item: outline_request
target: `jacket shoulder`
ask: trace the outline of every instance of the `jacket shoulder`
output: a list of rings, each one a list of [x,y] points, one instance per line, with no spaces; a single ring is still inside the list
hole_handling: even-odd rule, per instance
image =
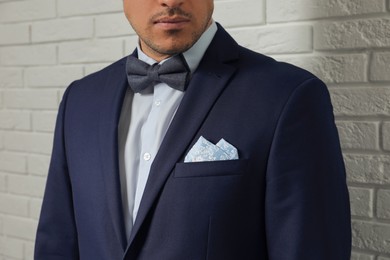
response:
[[[232,81],[231,88],[235,96],[242,95],[241,99],[247,102],[260,103],[259,107],[267,110],[268,116],[273,117],[275,123],[290,100],[302,97],[300,101],[305,103],[309,102],[311,98],[321,98],[325,102],[329,102],[329,93],[325,84],[313,74],[306,70],[284,62],[280,62],[268,56],[254,52],[243,47],[239,47],[239,57],[236,61],[237,72],[235,77]]]
[[[295,82],[299,84],[309,79],[319,79],[310,72],[304,69],[289,63],[278,61],[271,57],[253,51],[239,45],[240,63],[239,67],[241,72],[246,71],[251,74],[261,76],[266,79],[273,80],[269,82],[284,82],[282,81],[293,83]]]
[[[103,68],[80,79],[75,81],[76,85],[85,85],[92,82],[100,82],[106,78],[115,70],[123,70],[123,74],[125,74],[125,66],[127,57],[123,57],[115,62]]]

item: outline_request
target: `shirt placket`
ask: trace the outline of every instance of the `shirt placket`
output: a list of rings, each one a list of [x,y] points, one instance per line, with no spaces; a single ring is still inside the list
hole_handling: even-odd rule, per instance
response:
[[[151,165],[156,155],[160,141],[159,139],[161,138],[157,132],[157,127],[161,118],[162,101],[161,86],[157,87],[162,83],[156,85],[154,89],[155,89],[153,96],[153,101],[151,109],[146,121],[145,122],[142,127],[140,137],[140,143],[141,141],[140,150],[139,173],[137,186],[137,190],[143,191],[146,185]],[[136,217],[142,196],[142,192],[136,192],[135,199],[135,206],[133,212],[134,217],[133,221],[134,223]]]

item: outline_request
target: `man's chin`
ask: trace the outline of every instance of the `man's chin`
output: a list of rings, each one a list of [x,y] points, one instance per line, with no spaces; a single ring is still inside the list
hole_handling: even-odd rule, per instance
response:
[[[187,43],[189,44],[168,44],[154,49],[154,51],[161,54],[166,55],[172,56],[176,54],[182,53],[190,49],[193,44]]]
[[[159,38],[164,40],[157,41],[153,41],[157,38],[145,40],[141,44],[142,49],[145,53],[153,58],[161,57],[158,59],[164,58],[178,54],[186,51],[192,47],[195,42],[191,39],[187,40],[183,40],[183,36],[177,37],[178,36],[173,37],[172,35],[169,37],[163,37]]]

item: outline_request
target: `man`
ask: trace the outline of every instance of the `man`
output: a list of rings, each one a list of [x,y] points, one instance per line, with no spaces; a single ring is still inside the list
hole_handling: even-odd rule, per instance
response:
[[[79,259],[90,260],[106,259],[149,260],[346,260],[350,258],[350,232],[349,203],[342,157],[328,93],[323,83],[311,74],[293,66],[276,61],[238,46],[222,27],[212,20],[213,0],[124,0],[124,7],[127,18],[139,36],[139,46],[133,54],[98,72],[73,83],[66,91],[58,113],[53,152],[36,240],[35,260]]]

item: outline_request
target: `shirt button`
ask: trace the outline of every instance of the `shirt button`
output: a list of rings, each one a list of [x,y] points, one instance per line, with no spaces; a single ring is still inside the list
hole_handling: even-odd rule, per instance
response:
[[[157,106],[160,106],[161,105],[161,101],[159,100],[157,100],[153,103]]]
[[[144,153],[143,158],[145,161],[149,161],[151,158],[151,154],[149,153]]]

